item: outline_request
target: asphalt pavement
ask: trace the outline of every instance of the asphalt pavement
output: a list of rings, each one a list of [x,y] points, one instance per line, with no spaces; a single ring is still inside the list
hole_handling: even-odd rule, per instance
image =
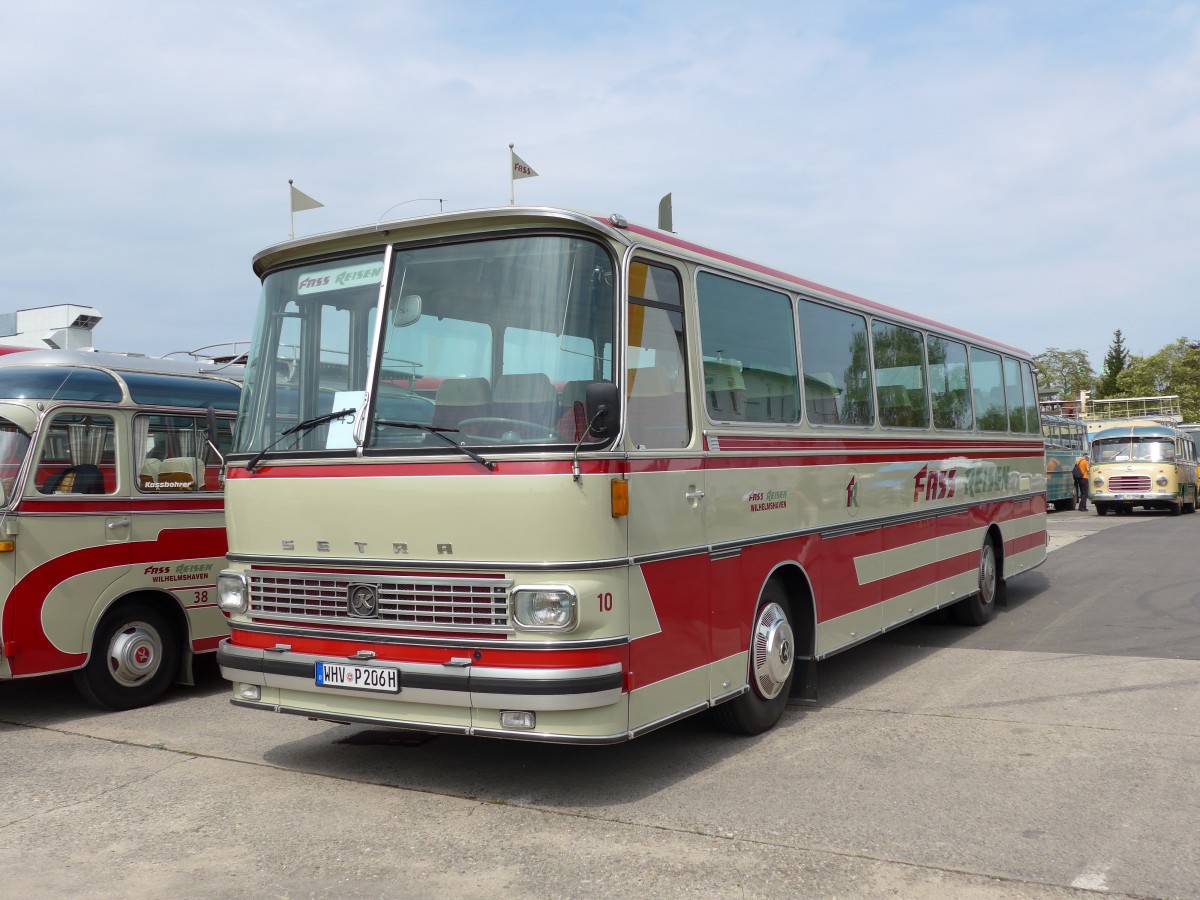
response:
[[[1009,583],[1007,606],[983,629],[963,628],[930,616],[821,664],[817,706],[792,705],[776,729],[752,740],[720,734],[701,715],[616,748],[574,748],[373,731],[233,708],[214,666],[206,665],[196,688],[175,688],[165,704],[123,713],[97,713],[76,698],[68,677],[0,684],[0,743],[6,803],[0,813],[0,880],[9,896],[64,897],[602,897],[987,897],[1200,897],[1200,864],[1196,852],[1200,787],[1200,598],[1193,576],[1200,516],[1065,514],[1050,514],[1051,555],[1046,565]]]

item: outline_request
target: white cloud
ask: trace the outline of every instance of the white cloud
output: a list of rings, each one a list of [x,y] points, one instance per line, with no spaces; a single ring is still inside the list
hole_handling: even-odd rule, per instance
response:
[[[1152,352],[1189,330],[1197,274],[1200,18],[1194,3],[915,3],[863,0],[856,3],[752,4],[520,4],[51,3],[14,7],[0,36],[0,155],[0,286],[7,309],[61,302],[89,302],[106,314],[96,340],[105,347],[155,353],[249,334],[257,290],[248,264],[255,251],[287,237],[287,178],[327,206],[295,217],[302,234],[374,221],[396,203],[392,216],[434,211],[438,197],[451,209],[507,203],[507,143],[542,174],[517,184],[518,201],[573,206],[653,222],[658,197],[672,190],[681,235],[1030,349],[1082,346],[1097,366],[1116,327],[1137,351]]]

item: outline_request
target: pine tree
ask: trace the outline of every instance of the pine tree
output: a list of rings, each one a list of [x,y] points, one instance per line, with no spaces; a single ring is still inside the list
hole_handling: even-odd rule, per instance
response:
[[[1130,362],[1130,354],[1124,343],[1122,331],[1118,329],[1114,332],[1113,341],[1105,355],[1103,367],[1097,386],[1097,399],[1109,398],[1117,395],[1119,391],[1117,383],[1118,376]]]

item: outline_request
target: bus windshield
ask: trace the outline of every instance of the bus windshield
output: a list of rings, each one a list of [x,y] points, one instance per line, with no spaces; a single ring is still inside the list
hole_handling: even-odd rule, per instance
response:
[[[343,409],[359,409],[371,391],[364,452],[447,452],[447,442],[430,428],[471,447],[575,443],[584,436],[583,399],[587,383],[612,379],[615,302],[613,260],[600,243],[574,236],[540,234],[394,250],[388,272],[381,253],[284,269],[266,276],[254,342],[250,354],[234,452],[355,451],[354,429],[342,419],[284,434],[299,423]],[[382,327],[376,327],[382,293]]]
[[[1175,446],[1173,440],[1157,437],[1134,437],[1128,438],[1095,440],[1092,444],[1093,461],[1100,463],[1137,461],[1142,462],[1158,462],[1175,460]]]

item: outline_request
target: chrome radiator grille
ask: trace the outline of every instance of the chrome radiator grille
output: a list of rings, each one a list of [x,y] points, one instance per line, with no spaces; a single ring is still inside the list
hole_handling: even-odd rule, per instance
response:
[[[1145,492],[1151,490],[1151,478],[1146,475],[1118,475],[1108,478],[1108,487],[1111,492]]]
[[[509,631],[507,609],[508,591],[512,584],[509,580],[482,578],[467,579],[405,578],[337,573],[310,573],[267,571],[253,569],[249,570],[250,612],[255,617],[333,622],[373,627],[383,626],[405,629],[498,633]],[[378,590],[378,615],[374,617],[351,616],[348,604],[348,587],[362,584],[374,585]]]

